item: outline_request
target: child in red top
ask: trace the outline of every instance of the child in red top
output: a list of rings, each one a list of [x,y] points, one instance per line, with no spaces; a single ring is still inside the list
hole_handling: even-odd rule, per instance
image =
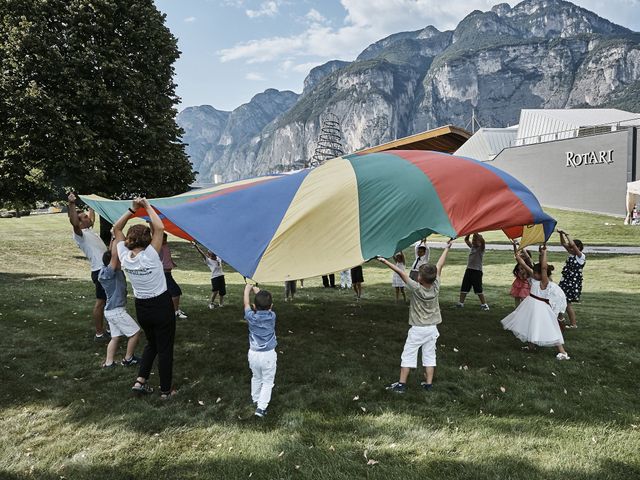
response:
[[[513,270],[514,280],[509,294],[515,299],[515,307],[517,308],[524,299],[529,296],[530,292],[529,274],[523,266],[517,263]],[[527,251],[523,250],[520,255],[528,265],[531,261]],[[514,251],[515,255],[518,255],[517,248],[517,244],[514,243]]]

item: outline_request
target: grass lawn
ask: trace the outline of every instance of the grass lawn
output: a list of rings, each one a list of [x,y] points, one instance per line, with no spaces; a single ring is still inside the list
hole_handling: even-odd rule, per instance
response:
[[[365,267],[365,299],[357,306],[350,292],[322,289],[320,279],[308,279],[293,305],[282,303],[283,285],[266,286],[274,292],[279,347],[278,371],[269,416],[261,422],[251,418],[246,328],[241,317],[242,277],[227,273],[229,291],[227,308],[211,311],[206,308],[209,280],[208,270],[186,242],[171,243],[179,268],[173,272],[184,291],[183,308],[190,317],[178,323],[174,375],[180,396],[163,404],[156,395],[138,400],[128,393],[136,372],[123,367],[105,372],[99,368],[106,349],[92,341],[91,319],[92,293],[88,265],[71,239],[71,229],[63,215],[0,220],[0,479],[72,479],[311,478],[334,479],[640,479],[640,415],[638,372],[640,365],[640,317],[638,313],[640,256],[591,256],[587,263],[583,303],[577,306],[579,329],[566,332],[566,346],[572,360],[558,363],[551,348],[532,354],[521,352],[519,342],[498,323],[513,308],[508,292],[513,261],[507,253],[488,252],[485,257],[485,284],[492,311],[481,312],[471,297],[463,312],[452,308],[467,259],[464,251],[453,251],[443,277],[442,310],[435,389],[428,394],[417,387],[419,376],[413,373],[405,397],[386,392],[383,386],[397,379],[400,355],[407,330],[407,306],[394,304],[389,271],[374,263]],[[560,224],[587,243],[640,244],[640,229],[605,228],[602,217],[564,213]],[[560,269],[565,256],[552,253],[551,261]],[[157,374],[150,382],[157,387]]]

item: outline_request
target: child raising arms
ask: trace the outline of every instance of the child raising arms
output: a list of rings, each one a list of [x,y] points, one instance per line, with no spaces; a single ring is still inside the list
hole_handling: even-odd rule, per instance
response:
[[[439,333],[437,327],[442,321],[438,297],[440,288],[440,278],[452,241],[451,239],[447,244],[436,265],[426,264],[419,267],[418,281],[414,281],[402,270],[382,257],[378,257],[379,261],[398,274],[405,284],[411,296],[409,315],[409,322],[410,326],[401,358],[400,379],[386,388],[396,393],[405,393],[408,376],[412,368],[417,368],[418,350],[422,347],[422,362],[425,369],[425,381],[421,382],[422,389],[431,390],[436,363],[436,344]]]
[[[566,328],[577,328],[576,315],[574,310],[572,304],[580,301],[583,281],[583,270],[586,263],[586,256],[583,252],[584,244],[578,239],[573,240],[564,230],[559,230],[561,244],[569,254],[562,271],[562,277],[559,285],[566,295],[567,301],[566,311],[568,315],[570,323]]]

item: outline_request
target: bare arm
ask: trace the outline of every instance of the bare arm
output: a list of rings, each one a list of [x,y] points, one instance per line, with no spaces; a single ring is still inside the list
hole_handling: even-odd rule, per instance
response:
[[[465,236],[464,240],[466,244],[469,248],[472,248],[472,244],[470,240],[470,236],[471,236],[470,234]]]
[[[119,259],[117,249],[117,241],[116,239],[113,235],[110,242],[109,248],[111,252],[111,260],[109,265],[114,271],[118,268],[119,263]]]
[[[133,214],[129,209],[113,224],[113,233],[117,243],[125,240],[125,237],[123,231],[124,228],[129,219],[132,218]],[[132,210],[135,211],[140,207],[140,202],[136,199],[132,201]]]
[[[533,273],[533,269],[529,266],[521,255],[515,254],[515,258],[518,264],[524,268],[527,273],[528,273],[530,277]]]
[[[383,257],[379,256],[378,255],[377,259],[382,263],[399,275],[402,280],[405,284],[409,281],[410,277],[406,274],[406,272],[396,266]]]
[[[162,221],[155,210],[150,204],[146,198],[144,198],[139,201],[146,211],[149,216],[151,221],[152,231],[152,235],[151,244],[154,249],[159,253],[162,248],[164,229],[164,225]]]
[[[95,224],[95,211],[91,208],[89,208],[88,213],[89,217],[93,226],[94,222]]]
[[[563,232],[566,240],[566,244],[565,248],[569,253],[577,256],[581,256],[583,254],[582,253],[571,238],[568,233],[564,232]]]
[[[243,297],[244,309],[251,308],[250,297],[251,290],[252,291],[256,294],[261,290],[256,286],[247,283],[245,286],[244,293]]]
[[[198,244],[195,241],[191,243],[202,257],[206,264],[206,257],[205,253],[201,250]]]
[[[541,289],[544,290],[546,289],[549,283],[547,268],[548,268],[547,259],[547,255],[546,244],[540,245],[540,255],[541,277]]]
[[[446,261],[447,256],[451,247],[453,240],[454,239],[450,239],[444,249],[436,265],[437,272],[437,276],[440,277]]]
[[[74,234],[81,236],[83,235],[82,230],[80,226],[76,205],[76,197],[72,192],[68,196],[68,214],[69,220],[73,228]]]

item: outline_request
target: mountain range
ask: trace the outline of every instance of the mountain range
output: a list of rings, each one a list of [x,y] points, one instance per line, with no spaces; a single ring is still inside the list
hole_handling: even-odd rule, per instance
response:
[[[371,44],[352,62],[334,60],[313,68],[305,79],[303,93],[267,89],[231,112],[218,110],[207,105],[186,108],[177,115],[178,124],[185,130],[183,140],[200,182],[210,182],[215,173],[227,181],[284,170],[304,163],[312,156],[318,138],[323,114],[331,112],[340,118],[345,151],[350,152],[446,124],[467,125],[473,109],[481,126],[501,127],[517,123],[522,108],[570,108],[604,106],[640,111],[640,34],[606,20],[592,12],[564,0],[526,0],[513,7],[500,3],[487,12],[473,11],[460,22],[454,30],[441,31],[431,25],[416,31],[397,33]]]

